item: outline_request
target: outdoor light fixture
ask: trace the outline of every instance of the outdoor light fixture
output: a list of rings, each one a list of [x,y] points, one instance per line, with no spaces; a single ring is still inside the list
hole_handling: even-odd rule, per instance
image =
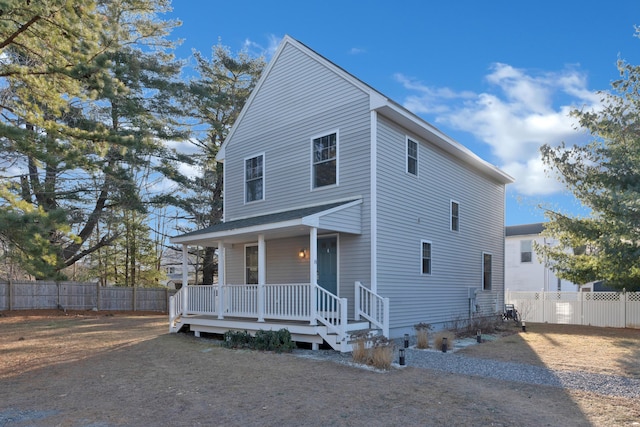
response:
[[[299,253],[298,254],[299,258],[301,258],[301,259],[306,257],[306,250],[304,249],[300,249]]]
[[[522,324],[522,332],[526,332],[526,325],[525,321],[522,321],[521,326]]]
[[[408,348],[409,346],[409,334],[404,334],[404,348]]]
[[[443,353],[446,353],[447,351],[447,337],[443,337],[442,339],[442,343],[441,348]]]
[[[405,364],[405,350],[404,348],[400,348],[399,351],[399,365],[404,366]]]
[[[477,343],[481,343],[482,341],[481,335],[481,331],[479,328],[477,331],[476,340],[477,338]]]

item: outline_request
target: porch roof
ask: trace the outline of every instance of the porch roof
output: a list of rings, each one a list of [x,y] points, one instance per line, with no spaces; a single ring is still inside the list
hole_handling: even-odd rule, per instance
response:
[[[229,221],[170,238],[172,243],[206,246],[215,246],[218,242],[235,243],[255,240],[255,235],[262,234],[269,239],[291,237],[308,234],[310,227],[317,227],[319,232],[340,232],[354,234],[361,234],[361,209],[362,199],[355,199],[308,207]]]

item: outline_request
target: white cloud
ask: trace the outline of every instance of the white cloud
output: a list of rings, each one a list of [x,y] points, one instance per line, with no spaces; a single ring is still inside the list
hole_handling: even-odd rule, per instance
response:
[[[349,50],[349,54],[354,55],[356,55],[366,53],[366,50],[361,48],[356,47],[353,47]]]
[[[273,34],[269,34],[267,37],[266,47],[262,44],[249,39],[245,39],[243,46],[243,50],[245,50],[250,54],[255,57],[260,56],[264,56],[267,61],[274,55],[282,39],[282,38],[277,36]]]
[[[595,92],[588,89],[586,76],[574,69],[568,69],[558,72],[534,73],[505,64],[497,63],[492,66],[486,78],[488,90],[481,93],[453,90],[449,88],[433,88],[400,74],[394,77],[411,93],[405,98],[404,106],[417,114],[429,114],[438,123],[470,133],[489,146],[500,167],[515,178],[516,182],[513,186],[519,193],[529,195],[546,195],[562,191],[562,186],[553,178],[548,177],[540,156],[539,149],[542,144],[557,146],[563,141],[571,144],[585,138],[584,134],[576,131],[577,123],[569,114],[575,108],[598,109],[599,98]]]

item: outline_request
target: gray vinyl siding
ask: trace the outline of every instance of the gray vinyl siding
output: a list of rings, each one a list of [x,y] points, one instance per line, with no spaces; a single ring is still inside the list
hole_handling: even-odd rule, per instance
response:
[[[307,235],[294,238],[265,240],[267,268],[265,281],[269,284],[310,283],[309,276],[310,267],[308,258],[302,259],[297,256],[301,248],[308,250],[310,241]],[[349,302],[349,316],[353,316],[354,283],[358,281],[367,282],[370,265],[366,257],[355,257],[351,254],[361,249],[360,235],[339,234],[338,241],[339,272],[338,277],[338,293],[341,298],[347,298]],[[226,284],[245,284],[244,257],[245,243],[234,245],[226,250]],[[362,276],[361,271],[366,271],[368,275]],[[257,242],[246,242],[246,244],[257,244]]]
[[[369,102],[368,95],[315,60],[288,44],[271,69],[269,74],[243,116],[241,125],[236,130],[225,150],[225,219],[229,220],[257,215],[262,213],[293,209],[302,206],[368,194],[370,173],[369,164]],[[339,186],[311,190],[311,138],[331,133],[338,131],[338,164]],[[265,152],[265,201],[248,204],[244,204],[244,191],[243,160],[247,155]]]
[[[354,281],[370,282],[370,125],[369,96],[355,85],[293,45],[287,44],[279,55],[249,104],[225,149],[225,221],[343,200],[362,198],[364,203],[352,210],[360,215],[361,234],[339,234],[340,251],[339,296],[348,298],[352,306]],[[312,138],[338,131],[338,186],[311,190],[311,178]],[[265,200],[244,204],[244,158],[264,152]],[[295,268],[289,269],[273,252],[278,245],[288,242],[267,241],[267,281],[295,283],[302,277]],[[243,280],[243,276],[236,272],[238,261],[244,262],[235,250],[227,256],[228,282],[237,278]],[[300,239],[308,245],[308,231],[302,229]],[[293,250],[292,257],[300,249],[297,242],[285,252]],[[308,267],[304,272],[304,280],[308,281]],[[329,225],[334,218],[328,217],[325,223]]]
[[[418,177],[406,173],[406,132],[380,116],[378,130],[378,159],[377,177],[378,199],[377,263],[378,293],[390,298],[391,330],[409,329],[415,324],[421,322],[436,324],[469,317],[468,287],[482,288],[482,252],[490,252],[493,256],[493,287],[491,291],[479,292],[477,301],[483,313],[493,313],[503,292],[504,212],[504,185],[490,179],[425,141],[412,135],[407,135],[419,143]],[[421,275],[421,239],[432,242],[432,275]],[[458,201],[460,208],[459,231],[450,231],[450,200]]]
[[[267,261],[266,281],[270,284],[309,283],[309,260],[298,258],[299,250],[303,248],[308,249],[309,245],[309,237],[300,236],[295,238],[266,240],[265,244]],[[245,283],[244,261],[244,252],[245,244],[234,244],[233,247],[226,250],[226,284],[241,284]],[[245,242],[248,244],[257,244],[257,241],[253,242]]]

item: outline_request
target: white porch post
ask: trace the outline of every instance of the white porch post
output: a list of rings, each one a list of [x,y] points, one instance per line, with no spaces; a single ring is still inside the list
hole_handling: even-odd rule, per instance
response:
[[[317,283],[317,273],[318,275],[317,266],[317,227],[310,227],[309,260],[310,270],[309,274],[310,288],[310,312],[311,316],[310,323],[312,325],[317,325],[317,293],[316,289]]]
[[[263,233],[258,235],[258,306],[258,322],[264,322],[265,291],[264,287],[266,283],[266,247]]]
[[[217,300],[218,319],[224,319],[224,286],[226,282],[225,265],[225,251],[224,242],[220,241],[218,245],[218,302]]]
[[[188,309],[188,247],[185,243],[182,246],[182,276],[183,302],[182,313],[187,315]]]

